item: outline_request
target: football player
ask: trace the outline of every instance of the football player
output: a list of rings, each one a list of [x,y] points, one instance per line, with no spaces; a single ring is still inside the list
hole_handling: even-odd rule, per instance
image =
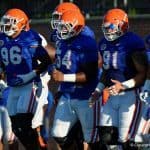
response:
[[[92,145],[96,140],[97,136],[94,136],[94,131],[93,122],[95,126],[93,118],[93,108],[88,108],[88,100],[90,93],[95,87],[97,83],[98,77],[98,56],[97,45],[95,39],[91,36],[84,34],[85,21],[83,15],[78,11],[69,10],[63,13],[60,18],[59,22],[57,26],[57,36],[58,40],[56,46],[56,69],[53,71],[52,76],[55,81],[60,82],[60,86],[59,89],[62,94],[58,102],[56,110],[52,132],[52,134],[56,141],[58,142],[62,149],[68,149],[70,142],[67,136],[70,130],[77,121],[78,119],[80,122],[82,127],[82,131],[84,136],[84,140]],[[91,73],[90,68],[93,68]]]
[[[26,14],[20,9],[13,8],[6,11],[6,12],[2,17],[0,21],[0,29],[2,33],[0,37],[0,58],[1,70],[5,71],[7,78],[7,83],[10,88],[10,92],[9,93],[7,106],[9,114],[11,118],[13,131],[22,143],[27,150],[37,150],[38,148],[37,135],[36,131],[31,128],[31,122],[34,113],[36,109],[37,101],[37,97],[40,97],[41,93],[42,84],[39,75],[46,70],[47,70],[47,66],[51,63],[50,57],[46,51],[42,46],[42,40],[39,34],[29,28],[29,20]]]
[[[51,29],[52,27],[53,31],[51,35],[51,41],[56,43],[57,40],[59,40],[57,36],[57,27],[61,17],[64,12],[72,10],[74,11],[81,12],[78,6],[71,2],[62,2],[64,3],[60,3],[55,9],[52,14],[51,25]],[[93,31],[86,25],[85,25],[83,29],[81,34],[87,34],[85,35],[90,36],[94,38],[95,38],[95,35]]]
[[[136,34],[128,31],[129,25],[128,19],[128,15],[121,9],[115,8],[115,9],[108,10],[104,16],[102,24],[102,29],[104,36],[99,43],[99,50],[103,59],[103,69],[100,81],[92,95],[89,101],[90,105],[102,95],[103,89],[107,88],[108,93],[109,93],[107,97],[107,101],[103,102],[103,106],[101,110],[101,115],[99,129],[100,141],[104,144],[110,144],[114,145],[120,144],[124,150],[135,148],[130,145],[131,139],[135,131],[137,120],[138,114],[140,110],[140,102],[137,98],[136,92],[137,88],[141,86],[144,82],[146,75],[147,63],[147,59],[145,53],[145,48],[143,40]]]
[[[64,3],[60,3],[55,9],[52,14],[51,25],[52,30],[53,28],[53,32],[51,34],[51,41],[55,43],[55,44],[57,48],[57,43],[59,43],[58,41],[60,40],[57,35],[58,31],[57,33],[57,27],[59,23],[61,17],[63,13],[71,10],[79,12],[81,12],[81,11],[78,6],[71,2],[62,2]],[[93,31],[86,25],[85,25],[82,30],[80,34],[87,35],[85,36],[90,36],[90,37],[95,39],[95,35]],[[69,133],[72,135],[79,137],[82,137],[82,133],[83,132],[79,133],[73,129],[78,129],[75,127],[73,127],[70,131]],[[82,143],[79,143],[84,140],[82,139],[76,139],[77,144],[79,149],[83,149],[81,148]],[[61,93],[59,90],[55,95],[54,97],[57,99],[55,99],[57,102],[58,98],[57,97],[61,95]],[[80,125],[81,126],[79,122],[74,125],[78,127],[79,127],[79,131],[81,130],[80,127],[81,129]],[[86,143],[84,143],[85,148],[86,147]],[[52,80],[51,81],[52,83]],[[79,135],[81,136],[78,136]]]

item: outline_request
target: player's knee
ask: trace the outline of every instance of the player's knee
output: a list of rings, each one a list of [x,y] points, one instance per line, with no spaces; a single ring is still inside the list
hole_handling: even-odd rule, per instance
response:
[[[36,147],[37,143],[37,135],[36,131],[31,128],[31,123],[33,115],[29,113],[30,114],[18,114],[14,116],[11,116],[12,126],[13,131],[15,134],[19,139],[24,146],[28,149],[30,149],[31,146],[34,149],[33,147],[38,148]]]
[[[114,145],[118,143],[118,128],[117,127],[109,126],[111,127],[105,126],[101,126],[97,128],[99,129],[100,142],[103,144],[109,144]]]

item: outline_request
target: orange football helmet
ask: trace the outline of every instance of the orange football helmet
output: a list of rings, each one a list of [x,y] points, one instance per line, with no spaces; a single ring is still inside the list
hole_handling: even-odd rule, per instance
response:
[[[58,37],[60,39],[68,39],[79,34],[84,26],[85,26],[85,19],[81,12],[73,11],[68,11],[64,13],[63,13],[57,27]]]
[[[57,25],[60,19],[62,14],[67,11],[71,10],[80,12],[80,10],[77,5],[73,4],[75,3],[68,2],[64,2],[62,3],[57,6],[52,14],[51,25],[52,29],[56,29],[57,27]]]
[[[15,9],[9,9],[2,17],[0,23],[0,28],[1,32],[5,33],[8,36],[12,36],[18,33],[23,30],[29,30],[29,20],[27,16],[22,10],[14,8]]]
[[[121,36],[127,31],[129,26],[128,17],[126,13],[123,10],[116,8],[109,10],[105,15],[103,19],[102,28],[102,30],[106,39],[106,40],[110,41],[114,41],[115,40]]]

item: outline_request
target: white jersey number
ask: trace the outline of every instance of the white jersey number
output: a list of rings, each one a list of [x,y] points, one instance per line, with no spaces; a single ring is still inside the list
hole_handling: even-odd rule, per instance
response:
[[[71,50],[68,50],[65,54],[63,58],[61,60],[61,56],[59,55],[57,55],[57,58],[56,63],[58,68],[60,68],[62,63],[62,65],[63,65],[68,69],[70,69],[72,63],[71,62]],[[59,54],[60,54],[60,53],[59,52]]]
[[[71,50],[68,50],[64,56],[62,60],[62,64],[66,66],[67,69],[70,69],[71,65]]]
[[[106,70],[110,68],[112,66],[110,66],[111,64],[114,69],[115,69],[119,68],[117,66],[117,60],[118,54],[116,50],[115,52],[111,54],[110,51],[104,51],[103,56],[103,66],[105,70],[106,68]]]
[[[14,46],[12,47],[9,49],[8,49],[5,47],[4,46],[1,50],[1,54],[3,61],[3,62],[6,66],[10,63],[16,65],[16,64],[20,64],[22,59],[21,58],[21,50],[18,46]]]

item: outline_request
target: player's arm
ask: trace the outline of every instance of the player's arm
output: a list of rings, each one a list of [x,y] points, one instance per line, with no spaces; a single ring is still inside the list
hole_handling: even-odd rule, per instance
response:
[[[98,71],[98,61],[96,58],[95,60],[82,64],[81,67],[83,71],[83,72],[78,73],[76,78],[78,82],[87,82],[91,81],[97,77]]]
[[[44,47],[47,52],[49,56],[52,60],[54,63],[55,57],[55,48],[50,44],[48,44],[48,43],[44,36],[40,34],[39,35],[41,39],[41,45]]]
[[[81,65],[81,67],[83,71],[78,73],[66,74],[64,74],[64,73],[60,71],[55,69],[52,74],[52,76],[55,81],[64,82],[81,82],[79,83],[86,82],[92,80],[96,78],[96,76],[98,69],[98,63],[96,60],[95,62],[85,63]]]
[[[107,75],[106,77],[107,73],[107,70],[103,69],[99,82],[96,87],[95,90],[95,92],[94,90],[92,94],[91,92],[91,97],[89,99],[89,105],[91,108],[100,97],[102,95],[103,95],[102,104],[106,103],[107,99],[108,101],[109,95],[108,87],[106,87],[107,83],[107,77],[106,79]]]
[[[32,46],[29,48],[33,50],[31,51],[36,51],[34,57],[33,56],[33,61],[37,61],[36,62],[38,61],[39,63],[36,68],[34,68],[31,72],[21,75],[17,75],[15,79],[14,77],[14,80],[10,80],[12,81],[11,85],[14,86],[19,86],[27,83],[37,76],[39,75],[43,72],[47,70],[48,66],[48,65],[52,63],[52,61],[45,49],[40,45],[36,46]]]
[[[136,71],[136,75],[132,78],[126,81],[122,82],[120,82],[116,80],[112,80],[112,81],[114,84],[113,86],[109,87],[110,94],[115,95],[124,90],[127,90],[132,88],[141,86],[144,82],[146,78],[147,70],[148,66],[148,62],[147,57],[145,51],[140,51],[142,52],[137,51],[139,52],[134,52],[132,55],[132,59],[134,67]]]
[[[147,56],[145,52],[146,51],[141,51],[143,52],[137,52],[133,53],[132,58],[135,68],[137,72],[136,76],[132,79],[135,81],[135,87],[141,86],[145,80],[146,79],[146,75],[148,67],[148,61]]]
[[[43,48],[45,48],[49,56],[54,63],[55,60],[55,49],[52,45],[48,44]]]
[[[38,60],[39,62],[38,66],[35,68],[35,70],[37,74],[38,75],[47,70],[48,67],[51,63],[52,65],[52,60],[45,49],[46,48],[43,48],[40,44],[36,49],[37,52],[36,57],[34,57],[33,62],[35,58],[35,61]]]

